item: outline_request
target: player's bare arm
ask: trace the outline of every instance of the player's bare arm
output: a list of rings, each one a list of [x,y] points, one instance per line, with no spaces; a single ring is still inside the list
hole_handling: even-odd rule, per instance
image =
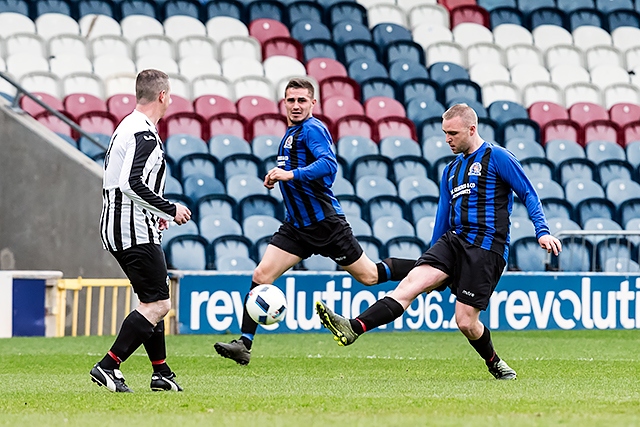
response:
[[[549,253],[553,252],[556,257],[562,250],[562,244],[558,239],[551,235],[544,235],[538,239],[539,245]]]

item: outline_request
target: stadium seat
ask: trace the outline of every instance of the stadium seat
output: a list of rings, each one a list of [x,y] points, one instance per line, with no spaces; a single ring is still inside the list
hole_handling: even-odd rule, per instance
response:
[[[410,27],[413,29],[421,25],[430,25],[437,26],[448,29],[450,26],[450,15],[448,9],[434,2],[430,3],[412,0],[399,0],[398,4],[406,10],[409,19]]]
[[[227,182],[232,176],[246,174],[256,176],[260,176],[260,159],[252,154],[240,153],[238,154],[232,154],[225,157],[221,162],[222,170],[222,176]]]
[[[397,190],[393,182],[384,177],[374,176],[366,176],[361,178],[357,181],[355,186],[357,195],[362,198],[365,202],[376,196],[385,195],[397,196]]]
[[[326,9],[327,13],[327,22],[334,28],[345,21],[349,22],[353,22],[364,25],[368,24],[366,8],[362,5],[355,2],[341,1],[334,3]]]
[[[403,84],[408,81],[421,78],[426,80],[428,77],[428,73],[425,67],[419,62],[411,60],[399,59],[389,64],[389,75],[391,79],[399,84]]]
[[[581,134],[581,130],[579,125],[569,119],[555,119],[545,124],[545,125],[542,129],[542,136],[541,141],[545,146],[549,141],[558,139],[572,141],[582,144]]]
[[[342,96],[352,98],[355,100],[360,100],[360,88],[357,82],[348,77],[338,76],[334,76],[332,77],[327,77],[320,82],[320,90],[323,102],[328,98],[335,96]]]
[[[515,270],[530,272],[537,271],[546,271],[548,262],[550,257],[545,251],[541,250],[538,241],[535,237],[523,237],[517,240],[513,240],[511,246],[511,251],[512,269]]]
[[[528,119],[529,117],[527,111],[520,104],[507,101],[495,101],[488,108],[489,117],[495,121],[499,126],[513,119],[517,119],[521,118]]]
[[[523,169],[528,177],[532,180],[552,180],[554,177],[554,166],[552,162],[544,158],[529,158],[522,161],[521,162]]]
[[[356,225],[361,225],[360,221],[365,221],[362,219],[365,215],[364,201],[357,196],[351,195],[342,194],[342,195],[336,197],[340,203],[344,213],[351,224],[352,222],[352,227],[354,230],[354,234],[356,234],[356,230],[352,221],[360,223]],[[365,222],[364,222],[369,229],[365,234],[371,235],[371,231],[369,225]],[[340,178],[344,179],[341,175]]]
[[[328,28],[322,23],[316,21],[305,19],[307,20],[301,20],[295,23],[291,29],[291,36],[302,43],[306,42],[313,39],[322,39],[331,40],[331,34]]]
[[[566,237],[561,240],[563,246],[563,250],[558,257],[558,267],[560,271],[571,272],[587,272],[595,268],[595,261],[592,243],[580,237]]]
[[[99,142],[101,146],[99,146],[91,142],[91,140],[85,136],[80,137],[78,140],[78,147],[81,152],[94,159],[103,157],[105,150],[101,147],[108,147],[110,140],[110,134],[97,134],[95,133],[90,136]]]
[[[587,157],[597,165],[608,160],[620,160],[625,161],[626,157],[624,149],[619,145],[614,142],[603,140],[595,140],[586,144],[585,150]]]
[[[549,121],[556,119],[568,119],[569,117],[567,110],[560,105],[550,102],[541,101],[530,105],[528,111],[530,118],[538,123],[542,129]]]
[[[504,65],[504,52],[501,47],[493,43],[486,43],[482,42],[473,44],[467,47],[466,52],[466,60],[468,68],[471,69],[474,65],[481,64],[495,64]],[[473,76],[471,70],[469,70],[470,75]],[[476,81],[476,83],[480,83]]]
[[[193,202],[198,203],[200,198],[213,194],[225,194],[225,189],[223,184],[218,180],[209,176],[198,174],[192,174],[183,181],[183,187],[185,196],[189,197]]]
[[[398,182],[398,193],[401,199],[409,203],[418,196],[428,196],[439,197],[439,188],[437,184],[425,176],[408,176]]]
[[[367,200],[365,207],[366,219],[370,224],[374,224],[376,220],[383,216],[387,216],[399,218],[405,218],[406,208],[405,202],[400,197],[389,195],[379,195]]]
[[[408,81],[402,84],[398,90],[398,98],[403,100],[405,106],[412,99],[416,97],[423,96],[434,101],[437,99],[439,88],[438,84],[429,79],[417,78]]]
[[[435,217],[437,211],[438,203],[438,198],[433,196],[420,196],[415,198],[408,203],[409,209],[414,222],[419,222],[421,218],[428,217]]]
[[[20,100],[19,103],[22,110],[34,117],[41,113],[48,111],[43,107],[39,105],[39,104],[24,95]],[[32,94],[39,100],[51,107],[55,110],[64,112],[65,108],[62,102],[56,97],[52,95],[47,93],[43,93],[33,92]],[[74,118],[75,116],[68,111],[66,112],[70,113]]]
[[[172,238],[167,244],[166,250],[167,252],[167,263],[169,268],[181,270],[205,270],[209,265],[207,253],[207,242],[203,237],[192,235],[183,235]]]
[[[377,4],[369,5],[367,8],[367,16],[369,25],[372,29],[381,24],[390,25],[397,25],[403,28],[408,28],[407,16],[404,10],[400,7],[391,3],[379,3]]]
[[[316,3],[304,0],[302,1],[295,1],[286,5],[288,22],[291,26],[300,20],[306,19],[320,22],[324,21],[325,10],[322,6]]]
[[[490,24],[490,17],[488,12],[484,9],[474,4],[463,4],[450,10],[451,27],[454,28],[464,23],[472,23],[481,25],[488,28]]]
[[[378,138],[381,140],[387,137],[400,137],[409,138],[413,140],[418,140],[416,129],[414,124],[409,118],[389,116],[381,119],[376,122],[376,129]]]
[[[410,177],[430,177],[430,167],[428,162],[422,157],[407,155],[403,155],[393,159],[392,164],[393,175],[395,179],[395,183],[398,184],[405,178]]]
[[[487,107],[493,102],[499,100],[511,101],[521,103],[521,96],[520,89],[513,83],[506,81],[495,81],[482,85],[483,104]]]
[[[283,218],[283,208],[280,202],[272,196],[267,194],[253,194],[255,195],[250,195],[240,200],[237,205],[237,214],[240,221],[244,221],[247,218],[253,215],[267,215],[282,220]]]
[[[196,206],[196,210],[198,218],[203,218],[208,215],[219,215],[234,218],[236,213],[236,202],[232,197],[225,194],[211,194],[200,198]]]
[[[565,185],[565,194],[568,201],[575,207],[584,200],[595,197],[602,198],[606,197],[604,191],[600,185],[594,181],[579,179],[574,179],[568,181]]]
[[[254,215],[245,219],[242,224],[244,235],[255,244],[260,239],[264,237],[271,236],[279,227],[281,223],[279,220],[270,216],[262,215]]]
[[[429,45],[426,49],[426,64],[428,67],[440,62],[449,62],[461,66],[465,66],[465,47],[455,42],[442,41]]]
[[[519,161],[522,161],[529,158],[544,158],[545,156],[544,148],[536,141],[517,138],[513,138],[505,142],[505,148],[514,154]]]
[[[228,234],[219,237],[212,242],[210,248],[215,261],[220,255],[220,258],[227,256],[234,257],[250,258],[252,253],[252,242],[243,236],[241,235],[234,235]]]
[[[435,216],[425,216],[420,218],[415,222],[415,226],[416,236],[423,241],[424,245],[428,248],[431,244],[431,242],[433,235],[433,231],[435,224]]]
[[[504,51],[506,65],[509,69],[521,64],[544,65],[543,53],[541,51],[537,46],[533,45],[518,44],[507,47]]]
[[[108,111],[106,103],[102,99],[90,94],[80,93],[75,93],[66,96],[64,99],[64,109],[70,114],[75,117],[77,117],[84,112],[95,111]]]
[[[388,137],[380,140],[379,145],[381,155],[385,156],[390,159],[393,160],[398,157],[407,155],[420,157],[422,155],[420,146],[415,140],[404,137]]]
[[[237,114],[233,113],[222,113],[211,117],[207,122],[208,132],[213,136],[234,136],[241,139],[244,139],[246,135],[245,128],[246,130],[246,120]]]
[[[304,268],[309,271],[335,271],[338,267],[336,263],[331,259],[318,254],[315,254],[306,259],[302,261]]]
[[[208,149],[206,143],[198,137],[186,134],[184,135],[174,134],[165,139],[164,148],[167,156],[171,158],[176,164],[184,157],[190,154],[201,153],[207,153]]]
[[[234,174],[236,175],[229,176],[226,181],[226,193],[234,198],[238,203],[243,199],[249,196],[259,194],[268,194],[268,190],[263,185],[263,180],[255,175],[243,174]]]
[[[375,123],[369,118],[363,115],[347,115],[337,119],[333,127],[335,136],[339,140],[345,137],[362,137],[368,139],[378,139],[375,127]]]
[[[180,112],[166,117],[160,127],[160,134],[163,139],[165,139],[169,136],[177,134],[184,134],[203,139],[204,140],[208,139],[208,130],[204,125],[204,119],[195,113],[187,112]]]
[[[596,166],[592,161],[585,158],[575,157],[566,157],[572,155],[568,152],[561,154],[565,159],[560,161],[553,159],[557,166],[556,168],[557,180],[561,185],[566,185],[566,183],[572,179],[579,178],[585,180],[597,181],[598,177]],[[581,155],[585,155],[583,151]]]
[[[418,259],[426,250],[426,245],[419,237],[404,236],[402,237],[393,238],[386,242],[385,246],[386,252],[389,257],[398,257],[408,259]]]
[[[374,154],[375,155],[367,155],[359,157],[349,164],[350,176],[350,182],[357,182],[362,177],[372,175],[387,178],[391,178],[391,161],[387,158],[383,156]]]
[[[628,123],[622,128],[621,133],[622,140],[621,143],[626,147],[631,143],[635,141],[640,141],[640,121],[634,121],[629,123]]]
[[[640,167],[640,141],[633,141],[627,145],[625,149],[627,157],[627,160],[634,169]]]
[[[89,133],[92,133],[108,135],[112,135],[117,125],[117,121],[113,115],[105,111],[92,111],[81,114],[77,118],[77,123],[83,130]]]
[[[206,239],[210,243],[222,236],[231,235],[242,235],[242,229],[240,224],[236,220],[229,216],[216,214],[209,214],[200,217],[199,223],[200,235]]]
[[[537,192],[540,199],[551,198],[565,198],[565,192],[561,186],[556,182],[551,180],[545,179],[533,179],[532,183]]]
[[[460,66],[456,64],[443,62],[439,62],[434,64],[429,67],[429,74],[433,80],[437,82],[439,85],[443,85],[448,82],[453,80],[460,79],[469,79],[469,75],[467,71]]]
[[[383,245],[393,238],[406,236],[411,237],[415,237],[415,231],[413,225],[405,219],[391,216],[382,216],[375,221],[372,226],[373,234]]]
[[[390,67],[395,61],[404,61],[425,65],[425,56],[423,48],[418,44],[411,40],[397,40],[386,45],[383,51],[383,61]],[[416,77],[422,77],[421,75]]]
[[[213,156],[205,153],[196,153],[187,155],[181,158],[177,165],[177,169],[179,173],[179,177],[183,180],[187,177],[195,174],[208,176],[214,178],[220,177],[219,170],[219,164]]]
[[[196,36],[201,36],[203,37],[207,35],[206,28],[204,24],[197,15],[187,14],[172,14],[170,15],[166,15],[163,24],[165,35],[175,41],[177,41],[185,37]],[[167,6],[169,3],[165,3]]]
[[[608,218],[598,218],[594,217],[589,219],[582,224],[584,231],[590,231],[595,233],[584,237],[596,246],[597,245],[604,241],[610,240],[608,243],[612,243],[617,239],[619,244],[619,237],[609,240],[611,235],[619,234],[617,233],[622,230],[622,227],[616,222]],[[603,233],[608,233],[609,235]]]
[[[256,266],[256,262],[250,258],[245,256],[225,255],[226,256],[219,257],[215,259],[215,269],[222,272],[241,271],[252,271]]]

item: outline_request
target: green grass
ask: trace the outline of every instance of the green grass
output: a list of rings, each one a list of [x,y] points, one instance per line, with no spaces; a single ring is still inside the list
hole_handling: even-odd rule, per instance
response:
[[[518,381],[496,381],[488,373],[483,363],[460,333],[374,333],[365,335],[349,348],[338,347],[328,334],[258,335],[250,366],[242,367],[213,353],[213,343],[231,336],[168,336],[169,362],[185,389],[185,393],[154,393],[149,390],[150,366],[143,352],[139,351],[124,364],[122,370],[135,394],[113,394],[90,383],[88,371],[110,346],[114,337],[42,338],[16,338],[0,340],[0,426],[232,426],[427,426],[436,425],[495,426],[544,426],[549,425],[594,426],[640,426],[640,332],[634,331],[532,331],[493,333],[498,352],[518,373]]]

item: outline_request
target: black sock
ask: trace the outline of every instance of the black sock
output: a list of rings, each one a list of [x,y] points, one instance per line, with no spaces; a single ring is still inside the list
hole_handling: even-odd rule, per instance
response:
[[[500,359],[495,352],[491,338],[490,330],[484,325],[484,330],[482,335],[479,339],[475,340],[468,340],[471,345],[484,360],[488,364],[498,362]]]
[[[396,258],[387,258],[376,264],[378,273],[378,283],[383,283],[390,280],[395,281],[399,281],[403,279],[415,265],[416,260]]]
[[[155,327],[152,334],[143,344],[153,368],[153,372],[161,373],[166,376],[171,374],[171,370],[166,362],[166,351],[164,319],[163,319]]]
[[[377,327],[391,322],[403,314],[404,310],[401,304],[394,299],[388,296],[378,301],[354,319],[350,320],[351,327],[358,335]]]
[[[242,337],[241,335],[240,340],[244,343],[246,347],[250,350],[252,345],[252,341],[257,329],[258,324],[250,317],[246,309],[246,303],[248,296],[248,292],[244,300],[243,311],[243,315],[241,329]],[[260,285],[252,281],[250,291],[256,287]]]
[[[147,320],[139,311],[133,310],[124,320],[119,333],[109,352],[112,355],[107,355],[103,361],[110,356],[114,362],[116,357],[121,363],[134,353],[136,349],[152,335],[154,331],[154,325]],[[100,365],[109,370],[108,366],[102,365],[102,360]]]

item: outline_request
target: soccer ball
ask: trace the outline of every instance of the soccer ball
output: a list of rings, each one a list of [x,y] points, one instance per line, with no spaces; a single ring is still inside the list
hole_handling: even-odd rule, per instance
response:
[[[258,323],[264,325],[270,325],[282,321],[285,317],[287,308],[285,295],[279,288],[273,285],[259,285],[251,290],[246,301],[246,309],[251,318]]]

